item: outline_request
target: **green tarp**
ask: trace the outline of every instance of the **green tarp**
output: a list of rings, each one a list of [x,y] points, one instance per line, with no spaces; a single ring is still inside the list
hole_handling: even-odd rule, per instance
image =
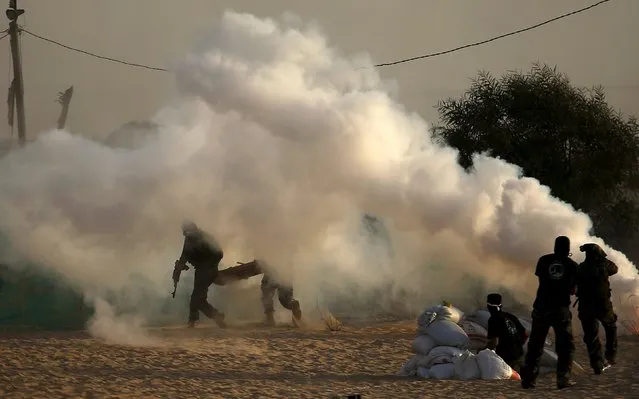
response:
[[[0,330],[33,330],[37,329],[56,330],[83,329],[93,310],[85,305],[82,296],[66,285],[61,279],[31,267],[11,268],[7,266],[0,266]]]
[[[0,265],[0,331],[46,330],[50,331],[79,330],[86,328],[88,322],[94,313],[93,307],[85,301],[82,295],[67,284],[63,278],[41,268],[33,267],[9,267]],[[184,322],[187,315],[193,277],[188,274],[181,279],[175,299],[171,299],[169,294],[171,287],[168,283],[166,295],[162,296],[152,290],[152,285],[141,278],[132,277],[129,286],[123,287],[121,291],[104,294],[103,299],[111,305],[117,314],[133,314],[144,315],[147,326],[157,327]]]

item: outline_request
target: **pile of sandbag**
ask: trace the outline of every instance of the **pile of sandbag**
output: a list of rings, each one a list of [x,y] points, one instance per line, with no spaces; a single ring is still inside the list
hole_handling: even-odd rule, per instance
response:
[[[418,318],[417,336],[412,343],[412,350],[415,355],[408,360],[401,368],[399,374],[406,376],[419,376],[423,378],[468,380],[475,379],[518,379],[519,377],[504,361],[491,350],[485,350],[476,355],[470,351],[470,339],[467,334],[459,325],[464,315],[460,310],[448,305],[438,305],[426,309]]]

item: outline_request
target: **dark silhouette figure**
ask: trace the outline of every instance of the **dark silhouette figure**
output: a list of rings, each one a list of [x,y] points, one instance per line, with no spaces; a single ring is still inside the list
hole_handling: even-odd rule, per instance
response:
[[[587,347],[591,366],[595,374],[600,374],[611,365],[615,363],[617,351],[617,316],[614,311],[611,299],[611,292],[609,277],[615,275],[618,271],[618,265],[606,258],[606,253],[597,244],[589,243],[581,246],[580,250],[586,254],[586,258],[579,266],[577,270],[577,282],[578,316],[581,322],[584,335],[583,340]],[[602,354],[602,347],[598,336],[599,330],[599,321],[604,329],[606,338],[605,355],[605,362]]]
[[[551,326],[556,336],[555,348],[558,356],[557,369],[557,388],[562,389],[574,385],[570,380],[570,375],[574,353],[574,346],[571,322],[572,316],[570,311],[571,297],[575,292],[577,267],[577,263],[570,258],[570,241],[568,237],[560,236],[555,239],[554,252],[543,256],[538,261],[535,273],[538,277],[539,285],[536,298],[533,305],[531,332],[524,364],[521,373],[521,384],[524,389],[534,388],[539,372],[539,364],[543,351],[546,338]]]

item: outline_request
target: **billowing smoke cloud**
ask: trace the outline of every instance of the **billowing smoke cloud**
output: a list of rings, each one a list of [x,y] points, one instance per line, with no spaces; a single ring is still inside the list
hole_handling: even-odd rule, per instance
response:
[[[111,305],[102,299],[98,298],[94,301],[95,309],[95,315],[90,321],[88,327],[89,332],[95,337],[104,339],[108,342],[115,344],[139,346],[157,345],[157,341],[149,337],[143,327],[144,323],[144,319],[135,315],[130,315],[118,316]]]
[[[476,155],[473,172],[467,173],[457,164],[455,151],[432,143],[427,124],[417,115],[409,114],[388,95],[390,84],[382,81],[367,56],[347,57],[330,47],[318,29],[286,16],[281,22],[228,12],[201,44],[174,68],[183,97],[156,115],[157,135],[131,149],[115,149],[57,130],[0,161],[0,228],[18,254],[63,273],[75,285],[95,298],[108,291],[140,303],[139,286],[165,298],[170,282],[170,269],[181,248],[180,222],[187,217],[217,237],[225,249],[225,266],[259,257],[271,262],[279,278],[294,283],[305,310],[313,308],[319,294],[336,298],[376,298],[380,307],[399,301],[412,311],[444,296],[466,304],[475,300],[469,287],[482,280],[486,287],[506,287],[528,305],[536,287],[533,270],[537,257],[551,251],[555,235],[570,235],[577,260],[582,256],[575,248],[586,241],[604,242],[589,236],[590,218],[552,197],[548,189],[533,179],[521,177],[519,168],[485,155]],[[637,292],[637,271],[624,255],[606,246],[610,258],[620,266],[620,274],[613,279],[616,292]],[[233,288],[215,289],[215,300],[229,312],[240,296],[223,303]],[[362,225],[363,213],[375,215],[381,223]],[[257,290],[254,305],[260,311]],[[142,282],[132,285],[133,276]]]

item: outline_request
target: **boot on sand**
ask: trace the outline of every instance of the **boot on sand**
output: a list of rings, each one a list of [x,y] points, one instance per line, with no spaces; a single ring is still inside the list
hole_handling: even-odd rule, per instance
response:
[[[567,378],[561,378],[557,379],[557,389],[561,390],[562,389],[569,388],[575,386],[576,384],[569,379]]]
[[[302,314],[300,305],[298,301],[294,301],[291,306],[292,314],[293,315],[292,320],[294,325],[299,328],[303,327],[304,324],[302,320]]]
[[[218,327],[223,329],[227,328],[227,325],[225,321],[225,317],[224,313],[220,312],[218,312],[214,315],[213,319],[216,324]]]
[[[266,317],[265,324],[270,327],[274,327],[276,324],[274,317],[274,313],[272,312],[267,312],[265,313]]]

